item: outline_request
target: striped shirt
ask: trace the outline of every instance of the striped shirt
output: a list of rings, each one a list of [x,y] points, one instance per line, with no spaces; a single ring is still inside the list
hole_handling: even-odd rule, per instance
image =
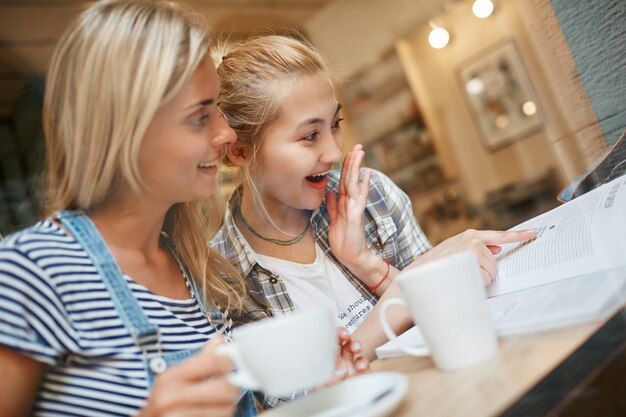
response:
[[[410,198],[382,173],[372,170],[368,199],[365,209],[365,237],[369,250],[395,267],[402,270],[416,258],[430,249],[431,245],[417,223],[412,211]],[[243,313],[233,319],[238,325],[276,315],[289,314],[294,312],[294,305],[286,289],[284,279],[274,272],[266,269],[258,263],[254,251],[239,232],[233,217],[233,211],[241,202],[241,188],[237,188],[229,199],[225,220],[221,228],[211,240],[211,246],[222,254],[238,271],[245,278],[248,292],[243,305]],[[355,276],[332,254],[328,238],[330,218],[324,202],[311,216],[311,226],[317,243],[326,255],[333,261],[348,280],[373,306],[378,299],[363,282]],[[340,172],[335,170],[328,173],[329,181],[327,188],[338,194]],[[283,400],[266,395],[262,402],[274,406]]]
[[[49,366],[45,372],[32,411],[35,416],[126,416],[135,414],[145,403],[148,393],[148,383],[141,352],[120,319],[105,285],[87,254],[74,238],[57,225],[48,221],[42,221],[29,229],[10,236],[0,243],[0,346],[22,353]],[[165,353],[186,349],[200,348],[216,331],[230,333],[233,322],[227,318],[222,328],[212,327],[194,297],[183,300],[172,299],[154,294],[125,275],[128,285],[148,319],[159,327],[161,334],[161,349]]]

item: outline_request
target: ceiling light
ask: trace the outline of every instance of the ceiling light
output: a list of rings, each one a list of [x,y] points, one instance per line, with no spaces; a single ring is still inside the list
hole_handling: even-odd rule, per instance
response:
[[[434,48],[439,49],[444,48],[448,43],[450,39],[450,36],[447,30],[441,27],[436,26],[434,23],[430,22],[430,25],[432,29],[428,37],[429,44]]]
[[[475,0],[472,6],[472,11],[474,15],[478,18],[485,18],[491,15],[494,9],[494,3],[490,0]]]

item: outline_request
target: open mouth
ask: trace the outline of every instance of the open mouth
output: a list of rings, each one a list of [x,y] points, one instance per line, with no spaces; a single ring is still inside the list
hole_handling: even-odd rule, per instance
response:
[[[199,164],[198,167],[199,168],[203,169],[210,168],[218,165],[218,160],[214,160],[212,161],[204,162]]]
[[[322,172],[305,177],[306,180],[313,183],[319,183],[323,181],[326,177],[329,171],[328,170],[323,172]]]

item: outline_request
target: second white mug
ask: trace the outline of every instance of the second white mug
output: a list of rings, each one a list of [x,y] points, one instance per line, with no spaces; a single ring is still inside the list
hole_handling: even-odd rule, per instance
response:
[[[425,351],[405,345],[399,340],[389,324],[386,316],[388,308],[393,305],[401,305],[409,308],[414,322],[419,328],[423,335],[433,360],[438,368],[444,370],[452,370],[466,367],[486,359],[494,354],[498,347],[496,334],[488,308],[485,290],[478,262],[473,252],[463,251],[402,272],[395,279],[403,298],[389,299],[383,303],[380,312],[380,320],[387,337],[408,354],[423,356]]]

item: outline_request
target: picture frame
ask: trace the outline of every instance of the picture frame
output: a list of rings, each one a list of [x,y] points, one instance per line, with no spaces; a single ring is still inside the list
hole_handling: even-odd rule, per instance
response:
[[[486,148],[493,151],[531,134],[543,128],[543,121],[539,104],[513,39],[506,39],[484,50],[459,66],[457,73],[460,86],[482,140]]]

